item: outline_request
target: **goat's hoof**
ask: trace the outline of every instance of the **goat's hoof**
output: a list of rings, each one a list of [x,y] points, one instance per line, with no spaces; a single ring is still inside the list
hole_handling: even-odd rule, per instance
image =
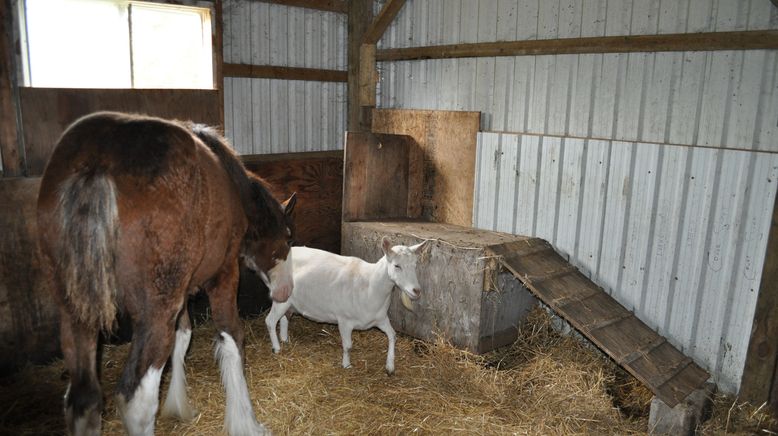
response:
[[[388,376],[393,376],[395,372],[394,369],[392,369],[386,368],[385,370]]]
[[[273,348],[272,353],[275,355],[280,353],[280,349],[274,349]]]

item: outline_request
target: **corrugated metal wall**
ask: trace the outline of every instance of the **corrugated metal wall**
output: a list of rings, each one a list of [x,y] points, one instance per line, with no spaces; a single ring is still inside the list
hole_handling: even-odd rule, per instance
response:
[[[346,120],[346,84],[308,81],[293,81],[270,79],[224,78],[226,134],[240,154],[255,154],[342,149]],[[225,0],[223,4],[223,46],[225,63],[285,66],[342,70],[346,70],[346,15],[246,0]]]
[[[774,51],[726,51],[714,52],[607,54],[509,57],[380,63],[380,107],[475,110],[483,112],[479,149],[474,217],[475,226],[546,238],[616,298],[712,372],[723,390],[733,392],[739,387],[762,268],[778,174],[778,54]],[[384,48],[456,43],[614,35],[671,33],[778,28],[778,10],[767,0],[436,0],[409,0],[380,44]]]

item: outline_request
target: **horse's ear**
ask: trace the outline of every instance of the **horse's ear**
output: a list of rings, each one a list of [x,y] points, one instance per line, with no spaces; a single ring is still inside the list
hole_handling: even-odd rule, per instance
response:
[[[382,243],[381,246],[384,253],[387,257],[389,257],[393,254],[391,250],[392,244],[391,246],[391,242],[385,235],[382,239]]]
[[[285,215],[290,216],[292,213],[296,204],[296,192],[289,196],[291,197],[282,203],[282,204]]]

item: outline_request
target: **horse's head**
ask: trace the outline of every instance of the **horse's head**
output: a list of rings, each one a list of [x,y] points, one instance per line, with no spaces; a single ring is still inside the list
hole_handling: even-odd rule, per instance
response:
[[[293,285],[293,275],[291,253],[290,248],[294,239],[294,229],[292,214],[296,201],[296,195],[292,194],[290,198],[280,204],[273,200],[269,213],[274,216],[270,220],[266,216],[261,219],[254,218],[249,224],[249,229],[243,244],[241,257],[245,265],[259,275],[265,284],[270,290],[270,296],[274,301],[285,302],[292,293]]]
[[[420,297],[421,289],[416,273],[416,268],[421,248],[426,241],[416,245],[412,246],[397,245],[392,247],[388,238],[384,237],[382,240],[382,249],[388,262],[388,274],[390,278],[402,292],[412,300],[416,300]]]

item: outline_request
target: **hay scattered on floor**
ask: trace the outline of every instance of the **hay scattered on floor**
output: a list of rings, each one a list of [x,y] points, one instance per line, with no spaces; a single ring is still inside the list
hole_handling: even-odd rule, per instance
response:
[[[520,338],[514,345],[479,357],[452,348],[441,340],[431,344],[401,336],[397,340],[396,375],[389,377],[384,373],[386,338],[380,331],[354,332],[351,369],[340,368],[340,342],[337,327],[313,323],[296,316],[290,323],[291,343],[283,347],[281,354],[273,356],[262,317],[246,322],[246,373],[257,417],[277,434],[392,434],[405,433],[448,434],[645,434],[651,393],[601,354],[575,339],[556,333],[546,312],[535,311],[521,332]],[[62,432],[61,399],[67,380],[60,361],[47,366],[32,367],[0,382],[0,434],[49,434]],[[201,413],[191,424],[158,418],[157,434],[210,435],[222,433],[224,398],[213,353],[214,327],[209,322],[195,329],[187,361],[190,400]],[[769,414],[721,399],[712,419],[701,429],[704,434],[757,431],[770,425]],[[103,362],[103,388],[112,394],[129,345],[107,347]],[[103,434],[124,434],[111,395],[106,395]]]

